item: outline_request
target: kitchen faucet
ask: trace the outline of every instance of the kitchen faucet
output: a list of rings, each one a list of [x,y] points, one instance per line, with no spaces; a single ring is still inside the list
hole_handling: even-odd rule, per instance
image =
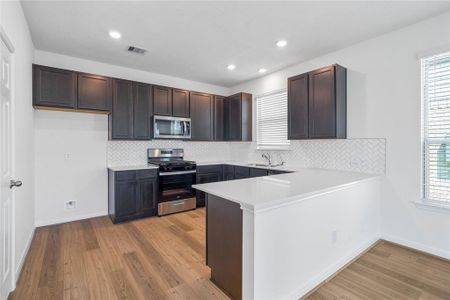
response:
[[[263,153],[262,156],[262,158],[266,159],[268,163],[269,167],[271,164],[271,157],[269,153]]]

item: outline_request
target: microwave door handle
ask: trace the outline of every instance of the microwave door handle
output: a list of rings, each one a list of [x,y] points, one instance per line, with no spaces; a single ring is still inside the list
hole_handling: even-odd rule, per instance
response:
[[[183,121],[184,130],[183,135],[186,136],[187,134],[187,122],[185,121]]]

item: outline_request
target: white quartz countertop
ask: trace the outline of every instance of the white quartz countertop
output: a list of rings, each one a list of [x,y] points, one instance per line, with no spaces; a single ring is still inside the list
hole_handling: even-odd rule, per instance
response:
[[[148,164],[144,165],[136,165],[118,166],[109,166],[108,169],[114,171],[127,171],[138,170],[157,169],[159,168],[159,166],[151,164]]]
[[[233,161],[222,161],[216,162],[212,161],[210,162],[196,162],[196,165],[199,166],[220,165],[229,165],[247,167],[254,168],[258,168],[272,170],[278,170],[282,171],[293,172],[299,169],[291,166],[282,165],[284,166],[269,166],[263,165],[260,162],[261,165],[257,165],[254,163],[241,162]]]
[[[277,175],[209,183],[193,185],[193,187],[199,190],[240,204],[243,209],[246,209],[254,212],[280,206],[316,195],[347,187],[368,180],[374,180],[381,177],[379,175],[342,171],[320,169],[290,168],[294,172]]]

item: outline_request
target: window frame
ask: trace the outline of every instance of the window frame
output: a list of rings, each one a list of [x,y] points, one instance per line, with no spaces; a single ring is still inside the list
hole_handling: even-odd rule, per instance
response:
[[[420,193],[420,199],[413,201],[417,207],[427,210],[450,213],[450,201],[438,200],[428,198],[427,184],[429,176],[427,170],[429,162],[427,147],[432,139],[427,138],[425,133],[427,124],[428,110],[428,100],[425,96],[425,65],[424,61],[434,56],[445,54],[450,55],[450,51],[442,51],[424,56],[420,57],[419,61],[420,63],[420,73],[421,111],[421,146],[421,154]],[[450,146],[450,138],[440,141],[444,142],[446,141]],[[438,142],[438,139],[434,140]]]
[[[286,151],[290,151],[291,149],[291,139],[290,141],[287,134],[287,140],[289,144],[285,145],[268,145],[260,144],[259,141],[259,128],[260,130],[259,121],[260,121],[258,101],[260,98],[274,94],[282,93],[286,93],[286,102],[287,100],[287,88],[283,88],[281,89],[273,90],[271,91],[256,95],[254,99],[255,103],[254,107],[256,108],[256,113],[255,111],[256,117],[256,149],[259,150],[263,150]],[[288,122],[288,117],[286,112],[286,121]],[[286,135],[287,133],[288,128],[287,126],[286,129]],[[288,123],[287,124],[288,127]]]

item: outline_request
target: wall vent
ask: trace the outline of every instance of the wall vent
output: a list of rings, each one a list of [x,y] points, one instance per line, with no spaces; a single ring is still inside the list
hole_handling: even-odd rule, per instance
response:
[[[129,52],[131,52],[139,54],[144,54],[148,51],[146,50],[145,49],[133,46],[129,46],[128,49]]]

